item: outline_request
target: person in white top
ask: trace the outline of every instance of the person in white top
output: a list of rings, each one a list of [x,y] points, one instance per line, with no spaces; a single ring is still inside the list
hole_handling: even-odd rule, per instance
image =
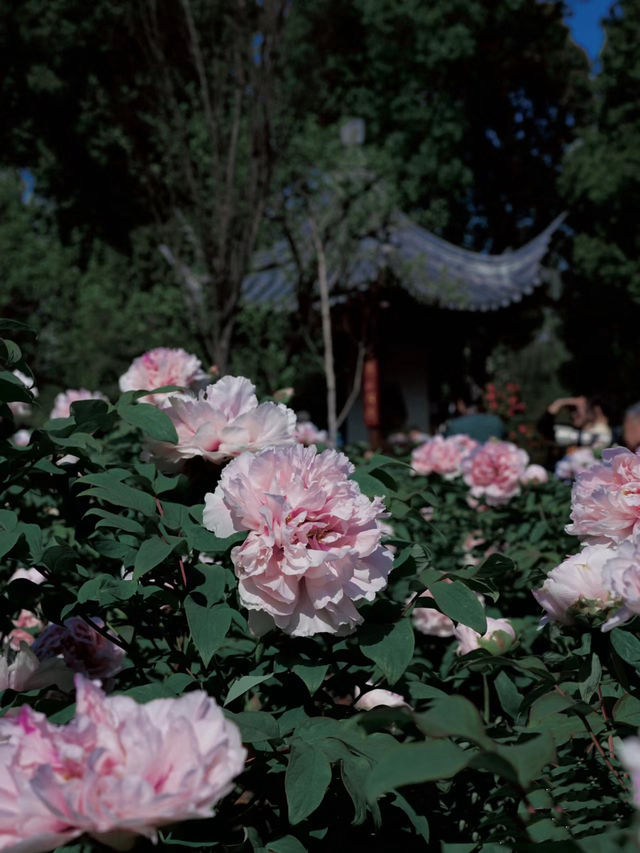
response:
[[[559,398],[550,404],[538,424],[538,429],[543,436],[553,441],[558,447],[587,446],[594,448],[605,448],[611,444],[613,436],[608,417],[604,410],[602,402],[596,398],[588,398],[584,396]],[[565,408],[569,409],[570,424],[555,423],[556,416]]]

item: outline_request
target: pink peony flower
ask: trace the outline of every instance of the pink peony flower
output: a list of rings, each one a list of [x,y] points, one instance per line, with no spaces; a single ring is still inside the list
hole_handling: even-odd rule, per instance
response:
[[[62,625],[50,624],[38,637],[32,647],[33,651],[38,658],[43,661],[60,655],[70,669],[93,678],[107,678],[114,675],[122,669],[124,654],[123,649],[108,640],[79,617],[69,617]],[[101,626],[101,620],[94,620]]]
[[[354,707],[360,711],[367,711],[377,707],[410,707],[402,695],[380,688],[375,688],[364,693],[356,686],[354,693],[356,700]]]
[[[323,444],[327,443],[327,432],[324,430],[320,430],[310,421],[301,421],[296,424],[294,435],[297,441],[304,445]]]
[[[346,634],[363,620],[353,603],[363,599],[370,601],[385,587],[392,564],[392,554],[382,546],[378,520],[386,514],[382,499],[369,500],[348,476],[355,468],[344,455],[332,450],[317,452],[316,448],[297,445],[288,448],[268,449],[256,455],[245,454],[232,462],[223,470],[218,488],[205,498],[204,525],[219,536],[226,537],[237,531],[249,530],[249,534],[243,545],[234,547],[231,553],[237,577],[240,600],[251,612],[249,623],[254,633],[263,633],[274,625],[294,636],[310,636],[320,632]]]
[[[570,556],[550,572],[541,588],[533,591],[534,597],[546,612],[541,624],[552,621],[568,624],[573,623],[573,617],[579,613],[589,615],[611,609],[615,602],[610,590],[605,583],[603,575],[604,566],[615,555],[615,551],[606,544],[587,545],[577,554]]]
[[[598,462],[594,453],[590,447],[580,447],[568,453],[556,463],[554,474],[560,479],[568,481],[572,481],[581,471],[586,470]]]
[[[477,446],[477,442],[465,435],[455,435],[447,438],[437,435],[413,450],[411,460],[412,469],[418,474],[425,475],[436,473],[441,475],[446,479],[452,479],[462,473],[461,465],[463,458]]]
[[[270,402],[258,404],[253,385],[247,378],[226,376],[199,393],[199,397],[183,395],[170,397],[166,412],[173,422],[179,437],[178,444],[150,441],[146,443],[152,459],[162,468],[168,470],[179,469],[188,458],[201,457],[211,463],[220,464],[246,451],[255,452],[271,446],[284,446],[294,443],[295,413],[283,405]]]
[[[632,782],[633,790],[633,802],[636,807],[640,808],[640,737],[629,737],[618,743],[617,750],[620,760],[622,764],[628,772]]]
[[[462,468],[465,482],[470,488],[470,495],[473,499],[484,495],[487,504],[495,506],[506,502],[520,492],[519,485],[520,479],[528,464],[529,458],[527,453],[510,442],[500,441],[490,441],[478,447],[463,459]]]
[[[515,631],[509,620],[502,618],[498,619],[487,617],[487,630],[483,636],[471,628],[458,623],[454,631],[454,635],[458,640],[458,646],[455,654],[463,655],[482,648],[493,654],[501,654],[506,651],[512,646],[516,639]]]
[[[605,540],[620,542],[635,532],[640,532],[640,452],[635,453],[624,448],[615,448],[603,451],[603,461],[578,474],[572,490],[572,523],[566,527],[567,533],[594,540]]]
[[[543,466],[536,464],[532,464],[527,466],[520,479],[521,484],[525,485],[538,484],[543,484],[548,482],[548,472]]]
[[[55,398],[53,408],[49,416],[50,419],[61,418],[68,418],[71,414],[71,404],[75,402],[80,401],[96,399],[108,402],[107,398],[99,391],[89,391],[86,389],[83,388],[79,389],[68,389],[64,392],[60,392]]]
[[[610,598],[621,603],[621,608],[614,613],[602,627],[602,631],[607,631],[623,623],[640,612],[640,539],[637,535],[610,550],[610,555],[602,571],[603,585],[609,592]],[[606,546],[591,546],[602,548]]]
[[[5,815],[10,813],[17,837],[28,844],[15,850],[36,852],[61,843],[44,844],[56,832],[69,839],[85,832],[98,841],[121,850],[130,848],[138,835],[157,840],[157,828],[180,820],[211,817],[213,805],[232,789],[232,781],[243,769],[246,755],[237,727],[225,718],[215,702],[200,690],[174,699],[157,699],[142,706],[125,696],[106,697],[98,685],[76,675],[76,718],[64,727],[51,724],[41,715],[25,705],[18,716],[0,719],[0,773],[11,777],[20,796],[8,798],[3,787],[3,807],[0,813],[0,850],[2,846]]]
[[[453,621],[447,616],[434,608],[415,606],[411,615],[414,628],[421,633],[430,636],[447,637],[453,636],[455,626]],[[420,598],[429,598],[433,600],[433,594],[427,589],[421,594]]]
[[[32,406],[28,403],[20,401],[12,401],[7,403],[15,419],[19,420],[27,418],[32,414]],[[14,370],[12,373],[31,393],[36,399],[39,395],[39,392],[32,378],[27,376],[19,370]],[[22,433],[26,431],[18,431]]]
[[[200,359],[180,348],[159,347],[148,351],[134,360],[129,368],[119,379],[119,387],[122,392],[140,390],[152,390],[171,385],[192,389],[206,379],[206,374],[202,371]],[[140,401],[163,406],[167,399],[167,392],[159,394],[150,394],[140,398]]]

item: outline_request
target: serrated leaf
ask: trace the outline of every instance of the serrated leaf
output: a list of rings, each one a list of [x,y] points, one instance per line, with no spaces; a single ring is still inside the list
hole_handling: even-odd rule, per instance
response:
[[[297,740],[293,744],[285,776],[285,789],[290,823],[294,825],[308,817],[321,803],[331,780],[331,765],[324,752],[309,745],[302,741]]]

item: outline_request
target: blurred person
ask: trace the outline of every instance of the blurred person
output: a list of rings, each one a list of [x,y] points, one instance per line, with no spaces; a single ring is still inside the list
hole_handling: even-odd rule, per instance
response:
[[[453,408],[454,417],[447,421],[443,428],[445,437],[460,434],[465,434],[479,442],[484,442],[492,438],[503,439],[505,434],[505,427],[503,421],[498,415],[485,413],[482,402],[482,392],[476,386],[467,388],[456,398]]]
[[[582,447],[606,448],[612,443],[613,433],[603,401],[596,397],[577,396],[555,399],[548,407],[538,423],[538,430],[542,436],[553,442],[557,448]],[[570,423],[556,423],[555,419],[563,409],[568,409]]]
[[[622,430],[622,440],[625,446],[634,452],[640,448],[640,402],[638,402],[628,408],[625,413]]]

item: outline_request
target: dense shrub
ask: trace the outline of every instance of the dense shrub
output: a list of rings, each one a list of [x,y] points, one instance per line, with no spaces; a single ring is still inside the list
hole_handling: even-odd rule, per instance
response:
[[[120,695],[144,704],[206,692],[239,729],[248,756],[233,790],[217,802],[215,817],[202,817],[226,789],[222,784],[189,814],[184,801],[195,795],[184,781],[175,824],[158,829],[158,843],[180,847],[283,853],[335,849],[472,851],[525,850],[545,841],[559,850],[631,849],[631,784],[619,762],[616,738],[632,735],[640,722],[637,674],[640,652],[634,621],[603,634],[599,617],[580,612],[571,624],[538,627],[542,612],[532,593],[579,543],[563,531],[570,513],[570,488],[560,481],[530,482],[496,507],[471,497],[464,479],[415,475],[407,461],[379,456],[357,457],[345,494],[383,498],[389,514],[383,536],[396,557],[384,592],[377,581],[355,600],[361,623],[349,634],[322,632],[298,637],[276,628],[256,637],[247,629],[246,588],[238,584],[239,545],[248,540],[241,509],[228,504],[236,531],[224,539],[212,532],[204,508],[245,465],[233,462],[225,469],[192,458],[179,474],[167,474],[140,458],[144,443],[177,441],[172,419],[161,409],[135,400],[144,392],[128,391],[113,405],[101,399],[72,402],[69,418],[48,421],[20,448],[10,438],[15,429],[9,402],[36,403],[11,371],[29,372],[18,347],[8,339],[1,344],[0,553],[3,557],[0,622],[13,678],[0,696],[6,732],[15,730],[12,714],[26,704],[60,726],[74,717],[74,690],[54,673],[52,682],[32,690],[15,676],[27,655],[24,634],[42,632],[42,622],[59,628],[38,659],[101,677],[107,700],[78,680],[78,719]],[[265,484],[259,499],[289,506],[309,498],[310,483],[301,474],[277,495]],[[123,841],[93,830],[93,837],[71,832],[66,850],[86,850]],[[280,559],[274,508],[268,522],[272,559]],[[91,670],[85,637],[101,650],[102,671]],[[310,533],[330,551],[337,509],[325,531]],[[28,333],[7,321],[1,327],[7,338]],[[0,793],[0,849],[14,849],[12,840],[4,842]],[[373,548],[380,548],[379,535],[363,520]],[[141,812],[141,828],[163,826]],[[148,705],[144,719],[155,720],[157,705]],[[213,728],[226,725],[210,707]],[[43,721],[24,709],[17,719]],[[133,714],[136,705],[125,704],[118,714]],[[64,840],[28,848],[48,850]],[[62,791],[70,778],[55,777]],[[203,750],[199,771],[210,761]],[[422,632],[437,622],[434,635]]]

